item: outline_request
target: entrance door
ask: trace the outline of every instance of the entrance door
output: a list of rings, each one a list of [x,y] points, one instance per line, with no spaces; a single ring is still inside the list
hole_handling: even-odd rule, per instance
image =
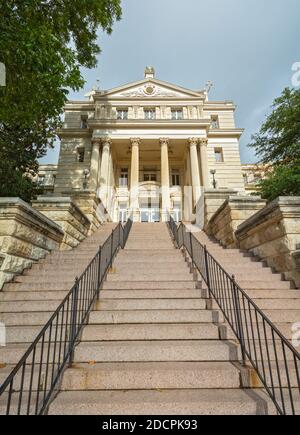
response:
[[[140,208],[141,218],[141,222],[144,223],[155,223],[160,222],[160,213],[159,209],[155,208],[142,208],[141,210]]]

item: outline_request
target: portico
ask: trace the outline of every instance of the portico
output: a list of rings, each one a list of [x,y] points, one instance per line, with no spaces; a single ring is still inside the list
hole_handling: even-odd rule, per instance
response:
[[[98,193],[99,197],[106,208],[111,212],[119,216],[120,220],[125,220],[128,215],[133,215],[135,222],[151,222],[166,221],[170,213],[175,212],[177,218],[181,217],[184,207],[184,187],[190,177],[191,192],[193,207],[197,204],[204,189],[210,187],[202,183],[202,179],[207,183],[207,161],[201,161],[200,143],[202,148],[208,142],[203,138],[191,137],[177,139],[168,137],[159,137],[151,139],[140,137],[132,137],[128,139],[105,137],[93,138],[90,178],[89,183]],[[114,186],[111,184],[113,174]],[[115,221],[116,216],[112,216]]]

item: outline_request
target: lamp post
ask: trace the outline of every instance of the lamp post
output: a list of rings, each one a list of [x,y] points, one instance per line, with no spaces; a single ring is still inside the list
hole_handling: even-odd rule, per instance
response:
[[[85,169],[83,173],[84,173],[83,189],[86,190],[87,190],[88,186],[88,180],[90,176],[90,171],[87,169]]]
[[[215,177],[216,173],[216,172],[215,168],[214,170],[211,170],[210,172],[213,176],[213,188],[216,189],[217,187],[217,182]]]

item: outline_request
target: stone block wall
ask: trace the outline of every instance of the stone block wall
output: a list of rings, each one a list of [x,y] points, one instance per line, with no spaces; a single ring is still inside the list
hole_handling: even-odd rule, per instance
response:
[[[261,199],[260,197],[234,195],[236,196],[230,196],[213,215],[206,227],[207,234],[216,238],[224,246],[228,248],[235,248],[239,246],[235,236],[235,232],[240,224],[241,224],[253,215],[259,210],[260,210],[266,205],[266,201]]]
[[[31,266],[33,262],[45,257],[49,253],[54,250],[59,249],[64,238],[64,232],[62,228],[19,198],[0,198],[0,291],[5,283],[9,281],[16,275],[23,272],[23,270]]]
[[[37,200],[32,202],[33,207],[47,217],[60,226],[64,232],[64,237],[60,247],[61,250],[66,250],[74,248],[89,235],[91,227],[91,222],[88,218],[72,200],[70,197],[56,197],[40,196]]]
[[[204,198],[204,211],[203,209],[204,217],[204,228],[206,228],[208,224],[212,217],[230,196],[238,194],[236,190],[222,189],[210,189],[205,191]],[[198,210],[197,213],[198,215]]]
[[[278,199],[269,204],[239,226],[235,234],[241,249],[249,250],[263,260],[265,260],[269,266],[284,274],[286,279],[290,279],[294,281],[297,287],[300,287],[300,197],[279,197]]]

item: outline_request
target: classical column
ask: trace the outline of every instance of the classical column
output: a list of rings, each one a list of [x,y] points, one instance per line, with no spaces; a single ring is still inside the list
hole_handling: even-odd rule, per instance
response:
[[[207,189],[210,187],[210,180],[208,168],[208,160],[207,151],[208,139],[206,138],[202,138],[204,139],[200,139],[200,150],[201,162],[201,166],[202,180],[204,188]]]
[[[192,181],[193,196],[194,202],[194,206],[196,206],[200,198],[201,194],[201,185],[199,168],[198,155],[197,148],[199,140],[198,138],[189,138],[190,150],[191,173]]]
[[[169,143],[169,138],[160,138],[161,152],[161,187],[162,199],[161,216],[161,220],[164,222],[168,220],[168,216],[170,211],[170,183],[169,160],[169,155],[168,151]]]
[[[111,146],[112,142],[110,138],[106,137],[102,139],[102,155],[100,175],[100,198],[106,209],[107,205],[108,198],[109,178],[110,155],[111,150]]]
[[[130,207],[133,214],[133,221],[139,221],[139,214],[138,216],[139,208],[139,149],[141,141],[140,138],[131,138],[131,169],[130,192]]]
[[[90,188],[91,190],[96,192],[98,188],[99,169],[100,165],[100,152],[101,140],[100,138],[96,138],[92,140],[92,152],[91,156],[90,177]]]

